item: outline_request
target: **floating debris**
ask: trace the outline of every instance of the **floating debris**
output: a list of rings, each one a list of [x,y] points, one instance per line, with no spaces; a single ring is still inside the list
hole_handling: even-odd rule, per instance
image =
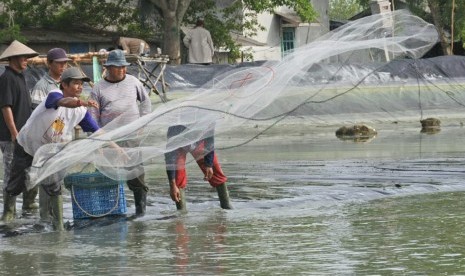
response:
[[[377,136],[377,131],[373,128],[369,126],[362,124],[355,124],[357,125],[349,126],[345,126],[341,127],[336,131],[336,135],[339,139],[344,140],[351,140],[355,142],[366,142],[370,141]]]
[[[440,120],[435,118],[428,118],[420,121],[422,126],[421,133],[432,134],[434,134],[440,132]]]

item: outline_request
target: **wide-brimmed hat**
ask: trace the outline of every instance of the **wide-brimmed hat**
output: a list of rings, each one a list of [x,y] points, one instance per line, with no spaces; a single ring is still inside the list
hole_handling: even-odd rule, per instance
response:
[[[5,50],[0,56],[0,61],[6,60],[11,57],[18,56],[25,56],[28,58],[38,56],[39,54],[30,48],[20,42],[16,40],[14,40]]]
[[[69,59],[67,55],[65,50],[61,48],[54,48],[50,50],[49,50],[47,54],[47,60],[52,61],[62,62],[65,61],[69,61],[72,59]]]
[[[117,66],[119,67],[124,66],[128,66],[131,64],[126,61],[125,55],[123,51],[119,49],[115,49],[117,50],[112,50],[109,54],[106,63],[102,65],[105,66]]]
[[[76,79],[81,80],[85,82],[89,82],[90,80],[83,72],[76,67],[70,67],[64,71],[61,77],[61,82],[62,82],[67,79]]]

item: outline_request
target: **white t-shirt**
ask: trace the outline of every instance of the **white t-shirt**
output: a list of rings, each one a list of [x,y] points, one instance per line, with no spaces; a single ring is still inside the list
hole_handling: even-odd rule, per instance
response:
[[[56,108],[46,108],[45,105],[46,101],[44,100],[36,108],[26,123],[21,129],[17,138],[18,142],[24,149],[27,153],[33,156],[40,147],[45,144],[52,143],[67,142],[72,140],[73,131],[75,126],[76,126],[82,121],[85,116],[87,111],[85,107],[69,108],[59,106]],[[49,93],[56,92],[62,94],[61,90],[53,90]]]

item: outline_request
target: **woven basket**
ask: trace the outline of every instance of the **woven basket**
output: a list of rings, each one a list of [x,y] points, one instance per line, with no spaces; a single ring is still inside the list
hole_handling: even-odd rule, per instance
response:
[[[97,171],[90,173],[77,173],[71,174],[65,177],[64,182],[65,187],[71,191],[73,214],[74,219],[92,218],[101,217],[109,215],[118,215],[125,214],[127,210],[124,189],[124,181],[119,181],[111,179]]]

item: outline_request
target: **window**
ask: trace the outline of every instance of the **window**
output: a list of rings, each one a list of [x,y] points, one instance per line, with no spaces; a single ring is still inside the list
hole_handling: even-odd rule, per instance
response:
[[[75,42],[73,43],[69,43],[69,53],[73,54],[74,53],[85,53],[89,52],[89,43],[85,43]]]
[[[291,27],[283,27],[282,30],[282,55],[283,57],[287,55],[289,53],[293,51],[294,47],[295,32],[295,28]]]

